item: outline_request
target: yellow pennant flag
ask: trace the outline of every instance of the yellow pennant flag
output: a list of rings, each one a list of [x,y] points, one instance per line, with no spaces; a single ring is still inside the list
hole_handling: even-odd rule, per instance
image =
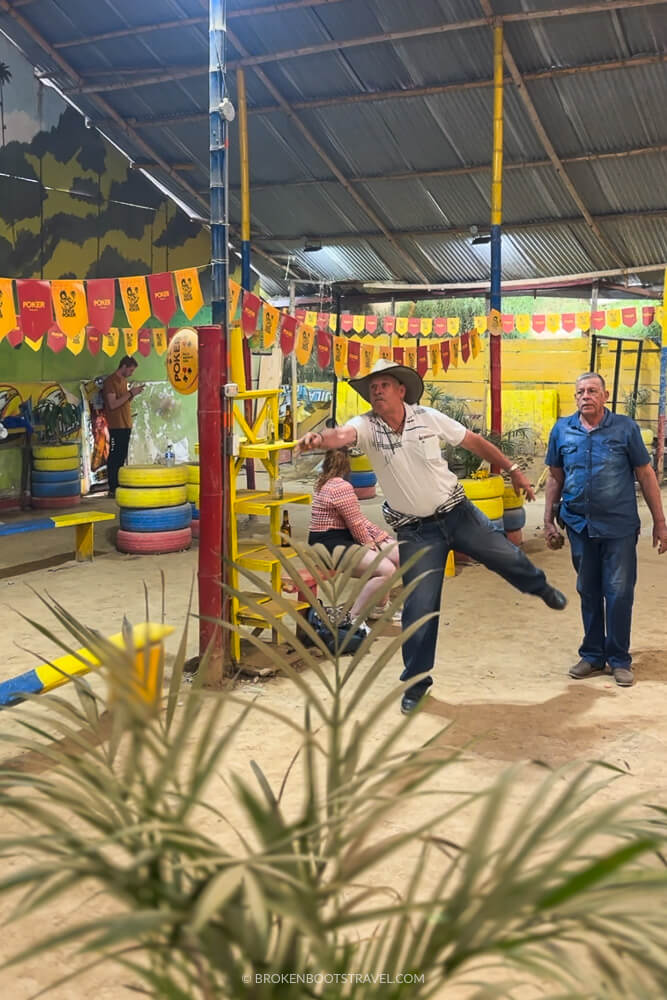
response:
[[[417,362],[417,351],[416,344],[412,344],[405,348],[404,361],[405,366],[416,370]]]
[[[474,316],[474,325],[476,330],[480,335],[485,333],[487,329],[487,316],[486,315],[482,316]]]
[[[230,279],[229,282],[229,303],[228,312],[230,325],[234,321],[239,303],[241,288],[240,284],[235,281]]]
[[[181,308],[189,320],[192,320],[203,306],[204,302],[201,290],[199,276],[197,268],[178,269],[174,274]]]
[[[431,317],[423,317],[420,322],[420,331],[421,335],[425,336],[429,336],[432,332],[433,326],[433,321]]]
[[[278,309],[264,302],[263,313],[262,333],[263,335],[262,345],[264,349],[271,349],[275,343],[280,320],[280,313]]]
[[[315,327],[305,324],[297,324],[295,352],[298,363],[304,366],[310,360],[315,337]]]
[[[68,339],[80,333],[88,323],[88,314],[87,301],[83,282],[72,280],[52,280],[50,284],[55,318],[58,326]]]
[[[663,317],[667,323],[667,318],[665,315],[665,307],[660,305],[655,307],[654,321],[661,325],[663,324]]]
[[[546,327],[549,332],[556,333],[560,330],[561,324],[561,315],[558,313],[547,313],[546,322]]]
[[[167,348],[167,333],[166,328],[157,327],[159,328],[153,328],[152,332],[154,349],[159,356],[163,355]]]
[[[347,351],[348,349],[347,338],[342,336],[333,336],[333,353],[334,369],[335,373],[338,378],[343,378],[346,373]]]
[[[408,317],[396,317],[396,321],[395,328],[397,335],[402,336],[406,335],[408,330]]]
[[[380,359],[386,360],[390,361],[393,360],[392,354],[392,350],[388,342],[386,341],[380,344],[378,350],[378,354]]]
[[[429,355],[429,365],[434,377],[437,377],[441,369],[441,352],[439,343],[433,343],[428,345]]]
[[[470,333],[470,345],[472,358],[475,359],[479,355],[481,348],[481,344],[480,335],[477,329],[473,329]]]
[[[449,340],[450,350],[450,362],[453,367],[458,367],[459,355],[460,350],[460,346],[458,338],[453,338]]]
[[[151,316],[151,311],[145,277],[141,276],[118,279],[122,300],[129,325],[132,329],[137,330],[142,327]]]
[[[362,377],[368,374],[373,366],[376,349],[375,344],[370,340],[365,340],[361,342],[360,359],[360,364],[359,377]]]
[[[449,335],[455,337],[459,334],[460,330],[460,317],[447,317],[447,331]]]
[[[13,292],[13,284],[12,279],[2,278],[0,281],[0,341],[2,341],[6,335],[17,327],[17,323]]]
[[[608,309],[606,316],[608,326],[614,329],[619,327],[621,324],[621,309]]]
[[[138,348],[138,331],[132,328],[123,328],[124,348],[125,354],[131,356],[135,354]]]
[[[515,320],[516,330],[520,333],[528,333],[530,330],[531,319],[530,314],[520,313],[515,316]]]
[[[311,327],[316,328],[317,324],[317,311],[309,311],[306,312],[304,321],[307,326]]]
[[[577,327],[583,332],[587,332],[590,330],[591,318],[590,311],[583,311],[581,312],[577,312],[575,322]]]
[[[366,319],[365,315],[353,315],[353,327],[354,331],[360,334],[364,332]]]
[[[86,339],[85,330],[82,330],[73,336],[67,336],[67,349],[74,355],[79,355],[85,346]]]
[[[37,352],[41,349],[44,337],[42,335],[38,340],[34,341],[28,337],[24,337],[23,343],[28,345],[33,351]]]
[[[114,356],[117,352],[119,344],[120,336],[118,328],[110,328],[106,334],[103,334],[102,343],[102,349],[105,354],[110,357]]]
[[[502,328],[502,316],[499,310],[493,308],[489,313],[487,321],[489,333],[492,335],[501,335],[503,331]]]

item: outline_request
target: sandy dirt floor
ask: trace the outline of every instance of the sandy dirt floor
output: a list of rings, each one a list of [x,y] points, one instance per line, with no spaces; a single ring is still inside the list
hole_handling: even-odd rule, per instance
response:
[[[581,623],[568,547],[558,552],[547,551],[541,537],[543,495],[530,507],[523,548],[571,600],[565,613],[552,612],[539,600],[523,596],[480,566],[467,567],[445,582],[436,681],[428,706],[418,721],[415,739],[424,740],[446,723],[452,723],[440,745],[466,747],[463,758],[440,780],[450,788],[481,788],[512,763],[542,761],[554,768],[577,759],[602,759],[626,770],[629,774],[602,794],[608,798],[639,794],[643,802],[664,802],[667,767],[667,722],[665,630],[665,595],[667,591],[667,556],[660,558],[650,545],[650,517],[641,503],[643,526],[639,547],[639,574],[633,630],[633,652],[637,683],[631,690],[620,690],[608,675],[574,683],[566,672],[577,659]],[[185,619],[187,596],[197,565],[197,550],[155,558],[120,555],[113,547],[114,527],[96,526],[96,559],[89,565],[71,561],[73,542],[68,528],[4,539],[0,551],[0,623],[4,652],[0,668],[0,681],[37,665],[39,656],[56,655],[52,646],[16,613],[45,620],[37,595],[49,593],[85,623],[109,635],[118,631],[124,614],[136,623],[144,617],[144,583],[148,588],[154,617],[160,613],[160,571],[165,573],[167,620],[178,629],[167,641],[167,653],[174,654]],[[237,743],[234,759],[242,771],[250,757],[257,759],[271,780],[279,781],[295,749],[291,732],[252,715]],[[71,967],[72,955],[65,947],[43,959],[3,973],[3,995],[14,1000],[25,1000]],[[22,921],[3,928],[0,958],[9,956],[46,928],[54,929],[78,910],[82,899],[75,894],[47,909],[39,920]],[[51,993],[55,1000],[118,1000],[132,995],[114,970],[101,969]],[[300,714],[301,697],[289,679],[279,677],[254,683],[240,682],[238,690],[290,715]],[[2,758],[17,760],[22,708],[2,712]],[[369,700],[379,699],[397,683],[401,658],[397,655],[379,680]],[[290,510],[294,538],[305,538],[308,509]],[[522,787],[527,796],[542,772],[534,763],[527,763]],[[211,790],[213,804],[225,808],[226,793],[222,785]],[[363,504],[368,516],[380,521],[379,500]],[[404,868],[385,872],[389,884],[399,885]],[[84,501],[97,509],[114,510],[109,500]],[[197,649],[196,622],[190,637],[191,654]],[[389,826],[401,830],[401,813],[397,811]],[[257,525],[244,524],[243,533],[255,533]]]

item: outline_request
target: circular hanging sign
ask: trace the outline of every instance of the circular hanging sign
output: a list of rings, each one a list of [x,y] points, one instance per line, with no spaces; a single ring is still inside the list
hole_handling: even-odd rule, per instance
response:
[[[191,394],[198,389],[198,334],[193,328],[183,328],[176,332],[169,344],[167,354],[167,371],[170,384],[178,393],[186,395]]]

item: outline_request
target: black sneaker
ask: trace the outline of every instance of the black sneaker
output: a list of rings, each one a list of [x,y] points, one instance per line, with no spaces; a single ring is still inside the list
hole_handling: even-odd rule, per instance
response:
[[[408,691],[403,694],[400,707],[402,714],[407,715],[414,711],[421,703],[426,693],[426,691],[420,694],[415,694],[409,691]]]
[[[550,585],[548,585],[539,595],[548,607],[554,610],[564,610],[567,605],[567,599],[563,593]]]

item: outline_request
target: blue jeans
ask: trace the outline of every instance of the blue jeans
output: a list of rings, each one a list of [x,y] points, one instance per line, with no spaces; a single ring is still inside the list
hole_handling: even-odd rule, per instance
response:
[[[591,538],[586,530],[581,533],[567,527],[573,564],[577,574],[577,590],[580,596],[584,638],[578,652],[581,658],[599,667],[607,663],[612,667],[630,668],[632,660],[629,652],[633,598],[637,572],[636,554],[637,533],[619,538]]]
[[[446,559],[451,549],[464,553],[497,573],[523,593],[541,595],[547,585],[545,574],[533,564],[521,550],[508,541],[503,533],[494,529],[486,516],[467,499],[437,519],[397,529],[401,565],[420,550],[425,550],[419,559],[404,575],[404,582],[408,583],[421,575],[427,573],[404,603],[401,626],[405,630],[424,615],[439,611]],[[402,681],[433,670],[439,621],[437,615],[421,626],[403,645],[404,670],[401,675]],[[407,690],[411,695],[418,698],[432,683],[432,677],[425,677]]]

